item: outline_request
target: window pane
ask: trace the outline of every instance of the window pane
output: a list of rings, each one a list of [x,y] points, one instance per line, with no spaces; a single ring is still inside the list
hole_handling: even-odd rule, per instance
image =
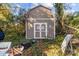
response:
[[[36,34],[35,33],[36,37],[40,37],[40,32],[35,32]]]
[[[41,32],[41,37],[46,37],[46,32]]]
[[[45,24],[42,24],[41,27],[41,31],[45,31],[46,29],[46,28]]]
[[[35,31],[40,31],[40,26],[41,25],[37,24],[35,26]]]

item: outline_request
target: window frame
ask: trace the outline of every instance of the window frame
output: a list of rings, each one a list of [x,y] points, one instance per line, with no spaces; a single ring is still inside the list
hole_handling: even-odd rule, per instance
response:
[[[36,39],[43,39],[47,37],[47,27],[47,23],[34,23],[34,37]],[[36,25],[39,25],[40,26],[39,31],[36,31],[35,28],[36,30]],[[46,28],[45,27],[45,31],[40,30],[42,29],[42,24],[44,24]],[[40,34],[39,37],[36,37],[36,32],[39,32]],[[40,33],[44,32],[45,32],[45,35],[46,37],[42,37],[42,34]]]

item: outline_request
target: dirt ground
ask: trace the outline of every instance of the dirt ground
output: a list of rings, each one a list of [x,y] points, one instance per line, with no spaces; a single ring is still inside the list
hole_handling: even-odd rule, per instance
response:
[[[52,43],[41,41],[37,43],[36,43],[31,47],[26,50],[24,50],[23,55],[24,56],[63,56],[65,55],[61,53],[63,52],[61,52],[61,48],[61,45],[54,43]],[[79,56],[79,42],[77,40],[77,44],[75,43],[73,43],[73,48],[74,52],[73,56]],[[71,54],[67,54],[67,55],[64,56],[66,56],[71,56]],[[74,42],[75,42],[75,41],[74,40]]]

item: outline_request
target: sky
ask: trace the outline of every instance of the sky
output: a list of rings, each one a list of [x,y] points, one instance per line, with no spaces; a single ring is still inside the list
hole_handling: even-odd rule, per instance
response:
[[[73,4],[75,3],[71,4],[71,7],[73,11],[79,11],[79,3],[77,3]]]
[[[17,7],[25,9],[27,12],[28,10],[29,9],[30,9],[38,5],[40,5],[40,4],[53,10],[53,3],[34,3],[36,4],[32,3],[15,3],[17,4],[13,4],[13,6],[17,6]],[[79,3],[70,3],[68,4],[71,9],[66,10],[66,12],[70,12],[68,13],[73,12],[71,13],[78,11],[79,11]]]
[[[41,3],[36,4],[28,3],[24,3],[22,4],[23,3],[19,4],[22,8],[26,8],[26,9],[30,8],[35,5],[41,4]],[[71,6],[72,10],[77,11],[79,11],[79,3],[70,3],[70,8]],[[42,2],[42,6],[43,5],[47,7],[52,7],[52,3],[48,4],[50,3],[45,3],[43,4]]]

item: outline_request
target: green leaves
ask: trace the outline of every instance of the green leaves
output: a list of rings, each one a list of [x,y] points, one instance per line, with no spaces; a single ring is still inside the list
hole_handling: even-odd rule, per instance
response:
[[[10,10],[10,8],[9,4],[3,4],[5,3],[1,4],[0,5],[0,13],[1,17],[0,15],[0,20],[6,21],[9,20],[9,17],[11,13]]]

